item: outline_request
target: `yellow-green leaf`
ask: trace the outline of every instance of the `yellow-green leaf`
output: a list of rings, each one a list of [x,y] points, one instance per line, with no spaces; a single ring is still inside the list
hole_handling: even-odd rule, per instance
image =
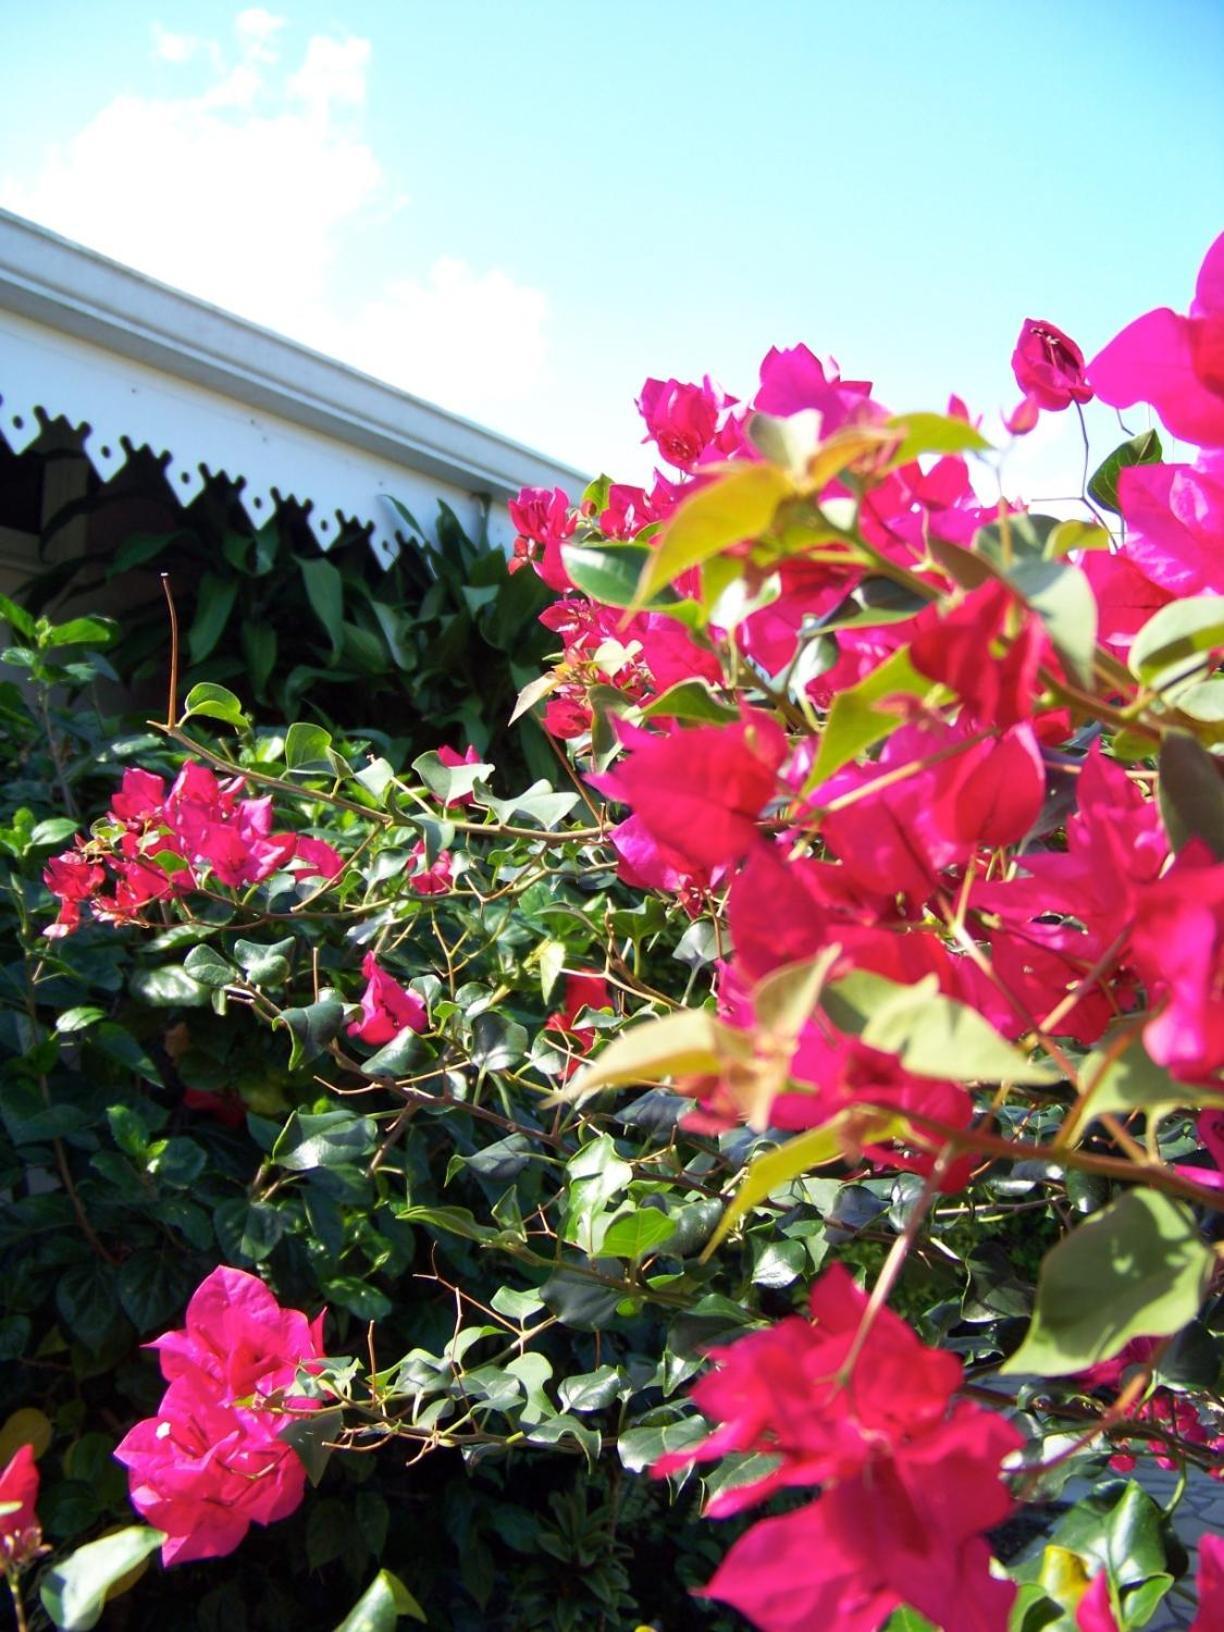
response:
[[[929,412],[917,412],[895,416],[886,421],[884,428],[901,434],[903,439],[892,460],[893,465],[906,464],[923,453],[950,454],[971,451],[989,451],[992,445],[967,421],[958,417]]]
[[[804,788],[805,795],[867,749],[884,740],[903,722],[904,714],[900,707],[894,710],[885,706],[887,699],[894,696],[924,697],[937,689],[937,683],[916,671],[910,659],[908,646],[903,646],[855,685],[837,693],[821,736],[819,752]]]
[[[870,971],[857,970],[830,985],[821,1002],[834,1024],[881,1051],[897,1055],[905,1069],[918,1076],[962,1082],[1004,1082],[1039,1085],[1061,1080],[1056,1068],[1031,1059],[1009,1042],[976,1010],[942,994],[933,973],[911,986],[901,985]]]
[[[592,1063],[583,1069],[566,1088],[553,1095],[548,1103],[579,1102],[601,1089],[633,1083],[656,1082],[667,1076],[705,1074],[719,1071],[725,1062],[750,1058],[752,1051],[750,1039],[706,1010],[684,1010],[635,1026],[614,1040]]]
[[[840,1159],[846,1141],[852,1130],[854,1145],[897,1138],[907,1130],[904,1118],[882,1114],[865,1115],[852,1109],[840,1113],[828,1122],[799,1134],[782,1145],[757,1156],[751,1161],[736,1191],[701,1255],[703,1263],[742,1218],[764,1199],[807,1172]]]
[[[1172,1335],[1196,1316],[1216,1263],[1214,1253],[1203,1241],[1191,1209],[1149,1189],[1132,1189],[1077,1228],[1046,1255],[1039,1274],[1036,1307],[1024,1343],[1000,1368],[1004,1374],[1069,1375],[1117,1355],[1132,1338]]]
[[[752,464],[734,468],[683,502],[661,534],[659,545],[645,566],[633,604],[639,608],[684,572],[745,539],[754,539],[770,527],[779,503],[795,494],[795,485],[787,472],[771,464]]]

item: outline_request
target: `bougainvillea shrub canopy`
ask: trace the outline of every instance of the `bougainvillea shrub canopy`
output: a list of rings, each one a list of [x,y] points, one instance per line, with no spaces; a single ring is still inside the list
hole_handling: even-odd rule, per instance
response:
[[[195,1287],[151,1303],[123,1290],[145,1239],[114,1240],[106,1161],[80,1180],[79,1126],[61,1116],[35,1128],[82,1238],[77,1266],[113,1282],[145,1356],[143,1397],[113,1448],[139,1522],[70,1551],[39,1543],[33,1450],[22,1441],[2,1478],[6,1570],[17,1604],[31,1582],[57,1626],[83,1597],[101,1606],[155,1550],[162,1570],[224,1569],[267,1528],[364,1491],[338,1469],[392,1467],[404,1491],[440,1457],[490,1501],[550,1467],[569,1470],[513,1533],[522,1561],[458,1591],[386,1511],[361,1558],[379,1569],[345,1625],[664,1626],[1087,1632],[1147,1625],[1169,1592],[1196,1595],[1197,1632],[1224,1625],[1223,1543],[1208,1535],[1192,1563],[1176,1534],[1185,1483],[1224,1475],[1217,1220],[1224,1209],[1224,673],[1224,237],[1208,250],[1187,315],[1161,307],[1112,337],[1071,337],[1045,318],[1024,321],[1011,361],[1021,400],[1005,421],[1009,439],[1095,399],[1126,413],[1071,517],[983,497],[1007,461],[960,398],[900,414],[803,345],[768,352],[754,386],[648,379],[637,404],[661,467],[648,489],[601,478],[580,497],[529,489],[514,503],[514,569],[544,580],[556,656],[518,698],[554,741],[558,772],[516,792],[463,740],[401,765],[307,721],[261,725],[227,688],[170,684],[168,710],[69,843],[25,844],[43,878],[22,926],[35,981],[70,978],[73,947],[120,935],[156,952],[165,1075],[106,1078],[107,1126],[137,1187],[194,1212]],[[27,1075],[45,1113],[65,1109],[51,1052]],[[239,1030],[266,1050],[263,1078],[241,1070],[220,1039]],[[8,609],[34,665],[56,644],[54,629]],[[659,1524],[673,1524],[661,1573],[633,1559]],[[1143,1485],[1155,1466],[1182,1476],[1163,1508]],[[112,1021],[101,1007],[76,1023],[84,1048]],[[547,1559],[579,1567],[550,1595]]]

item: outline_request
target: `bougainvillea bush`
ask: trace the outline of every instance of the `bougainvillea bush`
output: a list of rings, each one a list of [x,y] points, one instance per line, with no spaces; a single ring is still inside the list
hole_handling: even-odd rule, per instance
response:
[[[1090,357],[1048,320],[1026,320],[1011,361],[1021,394],[1007,436],[1095,398],[1129,415],[1070,519],[980,498],[975,471],[1005,464],[962,401],[896,415],[803,346],[769,352],[750,401],[705,382],[647,381],[638,405],[665,470],[647,490],[600,479],[580,500],[529,490],[514,504],[515,564],[557,593],[542,617],[560,652],[519,698],[569,756],[570,785],[514,788],[462,741],[397,766],[312,724],[254,726],[241,698],[212,682],[179,694],[172,660],[166,714],[70,846],[25,824],[10,849],[38,857],[47,893],[21,896],[30,957],[28,1047],[4,1124],[31,1178],[8,1205],[19,1282],[49,1273],[16,1239],[55,1208],[63,1256],[52,1324],[13,1309],[30,1397],[0,1489],[6,1565],[15,1600],[69,1628],[171,1602],[178,1571],[208,1593],[270,1529],[265,1568],[286,1578],[347,1556],[364,1591],[342,1626],[723,1627],[1096,1632],[1147,1625],[1169,1594],[1194,1600],[1197,1632],[1224,1625],[1224,1541],[1208,1534],[1192,1564],[1176,1532],[1186,1482],[1224,1474],[1216,1224],[1224,1205],[1224,675],[1224,237],[1209,249],[1188,314],[1149,312]],[[37,1474],[103,1432],[136,1516],[72,1549],[40,1544]],[[136,985],[162,1008],[129,1045],[105,1001],[42,1020],[40,987],[83,978],[74,950],[124,938],[161,959]],[[111,1068],[99,1080],[107,1143],[59,1073],[109,1028]],[[253,1625],[335,1625],[322,1599],[255,1611]],[[121,1355],[127,1413],[89,1410]],[[1153,1467],[1182,1476],[1160,1502],[1144,1486]],[[56,638],[13,611],[31,652]],[[438,1505],[461,1566],[435,1540]]]

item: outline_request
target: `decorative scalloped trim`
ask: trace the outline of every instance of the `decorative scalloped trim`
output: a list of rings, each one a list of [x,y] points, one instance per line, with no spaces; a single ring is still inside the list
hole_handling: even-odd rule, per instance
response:
[[[252,526],[263,526],[283,501],[300,505],[320,547],[327,551],[349,522],[368,529],[370,545],[384,565],[393,560],[407,538],[388,499],[398,499],[425,524],[433,516],[437,500],[444,499],[472,530],[480,525],[483,502],[459,487],[388,461],[272,414],[255,411],[224,396],[8,312],[0,311],[0,434],[16,454],[26,450],[42,431],[39,411],[83,431],[82,447],[101,480],[108,481],[125,465],[131,451],[146,447],[161,465],[169,489],[184,507],[196,499],[210,477],[223,475],[233,482]],[[491,535],[506,548],[514,531],[498,506],[489,518]]]

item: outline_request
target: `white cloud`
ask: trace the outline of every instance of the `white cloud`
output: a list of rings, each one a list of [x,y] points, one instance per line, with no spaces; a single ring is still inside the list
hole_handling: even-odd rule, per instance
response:
[[[437,258],[423,280],[396,279],[351,318],[338,320],[331,329],[332,349],[341,350],[354,365],[398,382],[411,391],[471,417],[480,417],[527,396],[542,383],[548,303],[541,291],[519,284],[498,268],[478,272],[461,259]]]
[[[522,397],[543,379],[548,311],[547,297],[496,267],[479,268],[442,255],[417,276],[368,277],[369,245],[405,203],[402,178],[388,175],[362,129],[372,49],[366,38],[314,35],[294,63],[285,63],[284,19],[256,6],[237,15],[233,47],[153,26],[153,55],[169,65],[208,63],[205,87],[182,97],[119,95],[25,174],[0,174],[0,204],[170,284],[346,360],[407,390],[478,420]],[[366,229],[360,256],[345,257],[350,235],[358,225]]]

